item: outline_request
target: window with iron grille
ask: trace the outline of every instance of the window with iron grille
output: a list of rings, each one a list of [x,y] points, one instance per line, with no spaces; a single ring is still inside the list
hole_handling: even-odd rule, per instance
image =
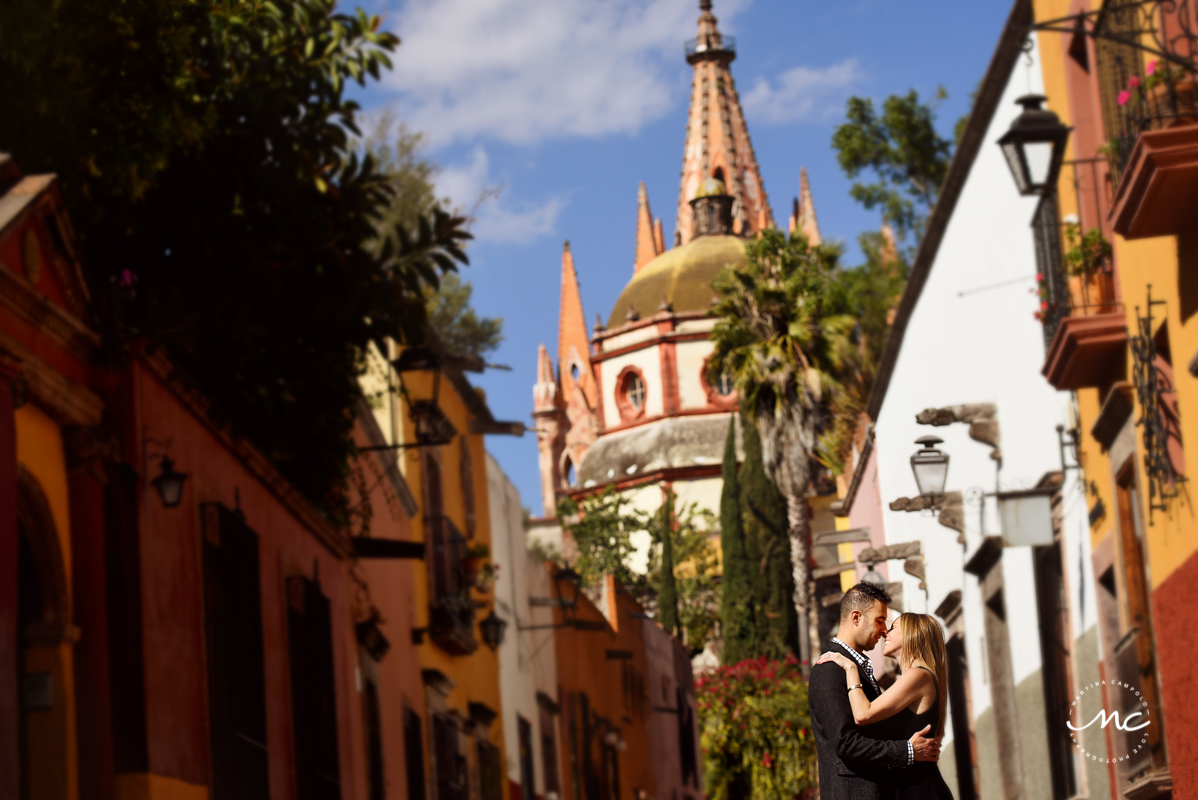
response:
[[[434,759],[437,793],[435,800],[466,800],[467,770],[466,760],[459,749],[459,733],[457,725],[453,718],[445,714],[436,714],[433,718]]]
[[[265,677],[259,565],[258,537],[237,514],[219,505],[205,506],[204,576],[207,618],[212,749],[213,797],[217,800],[266,797],[270,793],[266,741]]]
[[[1095,42],[1101,109],[1110,157],[1112,181],[1117,185],[1121,172],[1134,145],[1138,131],[1131,104],[1119,102],[1121,93],[1127,90],[1128,80],[1133,77],[1143,81],[1142,54],[1131,42],[1136,40],[1143,23],[1142,0],[1107,0],[1097,24],[1098,36]]]
[[[404,743],[408,793],[409,800],[425,800],[426,792],[422,721],[419,715],[405,706],[404,711]]]
[[[1184,481],[1184,452],[1182,448],[1178,403],[1173,374],[1167,324],[1163,324],[1155,332],[1152,309],[1165,301],[1153,301],[1149,290],[1146,311],[1141,316],[1137,307],[1138,335],[1131,337],[1130,343],[1133,357],[1133,374],[1140,414],[1137,424],[1142,428],[1143,458],[1149,484],[1148,503],[1150,525],[1155,510],[1165,510],[1169,501],[1178,496],[1180,483]]]
[[[288,610],[288,631],[297,796],[301,800],[338,800],[341,796],[335,684],[334,676],[331,607],[318,582],[301,577],[292,577],[287,580]]]
[[[1039,317],[1042,323],[1045,346],[1048,349],[1062,321],[1070,315],[1071,303],[1068,279],[1063,265],[1059,219],[1055,192],[1042,197],[1034,216],[1032,224],[1039,285]]]
[[[480,740],[477,744],[477,750],[480,786],[481,800],[502,800],[504,779],[503,766],[499,748],[490,742]]]

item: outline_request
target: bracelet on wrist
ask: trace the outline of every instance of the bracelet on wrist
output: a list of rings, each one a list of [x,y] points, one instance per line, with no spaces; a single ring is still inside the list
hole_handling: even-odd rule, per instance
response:
[[[847,692],[850,692],[855,689],[862,688],[863,690],[863,685],[862,683],[858,683],[848,687]]]

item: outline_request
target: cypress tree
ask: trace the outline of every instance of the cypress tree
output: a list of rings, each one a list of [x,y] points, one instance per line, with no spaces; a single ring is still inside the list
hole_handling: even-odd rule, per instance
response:
[[[751,588],[749,558],[746,546],[740,502],[740,491],[736,450],[736,414],[730,420],[725,449],[722,473],[723,486],[720,505],[722,570],[720,612],[723,643],[722,661],[726,664],[734,664],[757,655],[757,636],[756,605]]]
[[[677,635],[679,631],[678,618],[677,590],[674,573],[673,536],[673,518],[674,496],[672,491],[667,494],[661,510],[661,523],[660,536],[662,548],[661,577],[661,587],[658,600],[659,606],[659,618],[663,627],[672,635]]]
[[[744,460],[740,475],[740,503],[746,549],[753,559],[749,566],[751,592],[759,605],[758,650],[754,655],[764,655],[776,659],[784,658],[787,653],[798,653],[797,615],[793,603],[794,583],[786,499],[766,474],[762,459],[760,438],[756,426],[746,419],[743,429]]]

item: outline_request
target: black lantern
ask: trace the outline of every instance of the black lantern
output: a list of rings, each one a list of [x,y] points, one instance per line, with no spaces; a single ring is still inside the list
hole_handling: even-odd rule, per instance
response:
[[[1015,100],[1025,108],[998,142],[1005,156],[1021,195],[1043,195],[1052,191],[1063,160],[1066,142],[1071,129],[1062,124],[1057,114],[1041,107],[1047,98],[1042,95],[1026,95]]]
[[[446,358],[439,353],[426,346],[413,346],[406,349],[391,363],[397,374],[415,371],[432,371],[432,394],[430,399],[414,399],[403,389],[408,405],[415,432],[416,446],[434,446],[448,444],[458,432],[438,405],[442,371]]]
[[[911,457],[910,462],[921,496],[932,498],[944,495],[949,459],[948,455],[936,449],[935,445],[941,444],[943,440],[934,436],[923,436],[914,442],[922,447]]]
[[[572,621],[577,607],[577,600],[581,585],[582,577],[577,571],[567,565],[554,575],[559,607],[563,608],[563,616],[568,624]]]
[[[150,483],[158,492],[164,507],[171,508],[178,506],[182,499],[183,490],[187,475],[176,471],[174,467],[174,462],[167,455],[162,455],[160,461],[160,474]]]
[[[494,651],[502,644],[508,623],[504,620],[496,615],[493,609],[490,614],[479,622],[480,633],[485,644]]]
[[[870,563],[868,569],[864,574],[861,579],[863,583],[867,583],[880,588],[885,589],[887,585],[886,578],[874,569],[874,564]]]

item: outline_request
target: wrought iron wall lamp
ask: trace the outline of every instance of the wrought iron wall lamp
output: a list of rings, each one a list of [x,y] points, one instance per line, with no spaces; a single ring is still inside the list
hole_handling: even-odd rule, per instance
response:
[[[175,470],[175,463],[167,454],[173,442],[169,437],[164,441],[159,441],[143,434],[143,476],[148,475],[150,462],[157,459],[159,466],[159,474],[148,483],[157,491],[164,508],[175,508],[181,503],[184,487],[188,474]],[[155,452],[150,452],[151,445],[160,448]]]

